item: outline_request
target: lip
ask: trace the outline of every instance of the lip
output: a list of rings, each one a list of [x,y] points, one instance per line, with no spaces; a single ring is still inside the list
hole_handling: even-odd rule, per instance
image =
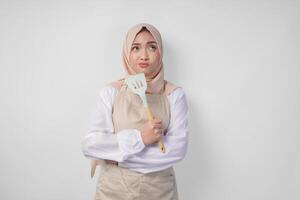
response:
[[[139,65],[138,63],[139,67],[144,68],[146,68],[150,65],[147,63],[139,63]]]

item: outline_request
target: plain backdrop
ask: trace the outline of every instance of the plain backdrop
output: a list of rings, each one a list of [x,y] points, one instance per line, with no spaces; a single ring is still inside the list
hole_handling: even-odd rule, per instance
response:
[[[93,198],[96,186],[96,178],[90,179],[89,160],[82,155],[80,143],[87,131],[90,116],[96,105],[96,97],[100,89],[108,83],[123,77],[124,73],[121,60],[121,52],[123,40],[128,29],[135,24],[143,22],[152,24],[160,30],[164,44],[164,62],[166,79],[183,87],[187,95],[190,110],[189,121],[190,131],[188,152],[185,159],[175,165],[180,200],[300,200],[300,194],[300,124],[300,2],[295,0],[272,0],[236,1],[232,0],[180,1],[136,0],[126,1],[102,0],[68,1],[30,1],[0,0],[0,174],[0,200],[87,200]]]

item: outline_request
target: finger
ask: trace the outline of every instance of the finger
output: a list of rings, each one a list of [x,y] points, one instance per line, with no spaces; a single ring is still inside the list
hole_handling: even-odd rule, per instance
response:
[[[162,135],[160,134],[156,134],[155,137],[156,137],[156,141],[159,141],[161,139]]]
[[[162,135],[163,131],[162,129],[155,129],[154,132],[155,133],[159,135]]]
[[[162,124],[152,124],[151,128],[152,126],[152,129],[161,129],[162,128]]]
[[[118,161],[110,160],[106,160],[105,159],[106,163],[111,164],[116,164],[117,162]]]
[[[163,123],[160,121],[152,121],[151,124],[154,125],[161,125]]]
[[[155,123],[161,123],[161,119],[157,118],[153,118],[155,119],[151,120]]]
[[[160,121],[150,121],[150,122],[152,125],[157,124],[162,124],[162,122]]]

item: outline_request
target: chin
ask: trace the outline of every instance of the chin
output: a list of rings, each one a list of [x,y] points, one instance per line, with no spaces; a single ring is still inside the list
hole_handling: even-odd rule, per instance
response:
[[[146,77],[147,76],[148,76],[152,74],[153,72],[150,68],[150,67],[145,68],[141,68],[139,67],[137,71],[137,73],[144,73]]]
[[[145,74],[149,73],[149,69],[147,68],[139,68],[138,72],[141,73],[145,73]]]

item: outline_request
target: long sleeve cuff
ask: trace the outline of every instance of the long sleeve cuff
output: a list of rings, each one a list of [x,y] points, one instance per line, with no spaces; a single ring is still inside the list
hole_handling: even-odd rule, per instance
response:
[[[140,152],[145,148],[145,144],[143,142],[140,131],[136,129],[126,129],[116,133],[119,146],[121,153],[127,157],[131,155],[133,155]]]

